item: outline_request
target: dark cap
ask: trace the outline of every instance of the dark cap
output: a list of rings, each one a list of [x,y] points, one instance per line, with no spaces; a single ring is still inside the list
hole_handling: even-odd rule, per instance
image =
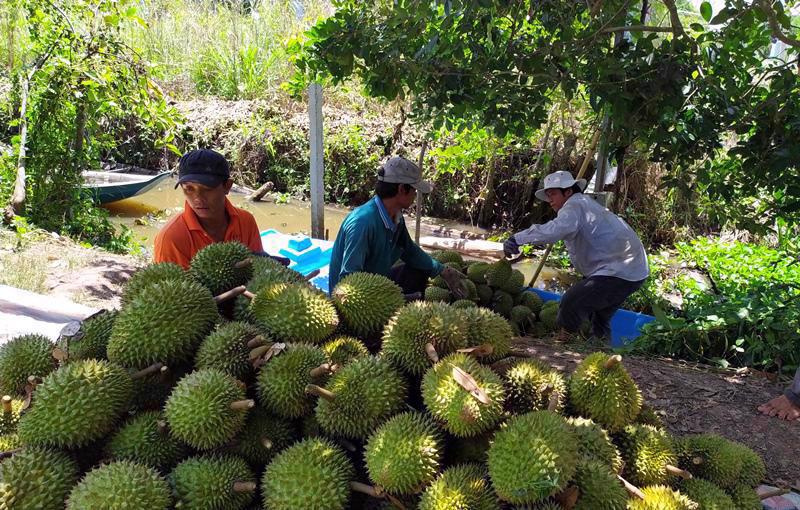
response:
[[[198,149],[190,151],[183,155],[179,161],[178,181],[174,187],[186,182],[193,182],[212,187],[216,187],[225,182],[230,178],[230,166],[226,158],[217,152],[209,149]]]

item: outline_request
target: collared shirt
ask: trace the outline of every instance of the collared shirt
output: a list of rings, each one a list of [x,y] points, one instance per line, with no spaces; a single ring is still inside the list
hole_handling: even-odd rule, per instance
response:
[[[631,281],[641,281],[649,275],[649,269],[646,252],[638,236],[626,222],[585,194],[577,193],[568,198],[555,219],[547,223],[533,226],[513,235],[518,244],[532,244],[553,243],[563,239],[569,253],[570,259],[575,269],[586,277],[595,276],[612,276]]]
[[[169,220],[157,235],[154,244],[154,262],[174,262],[188,269],[192,257],[203,248],[215,242],[202,227],[196,215],[186,201],[183,212]],[[248,212],[236,207],[226,197],[225,206],[229,221],[224,237],[224,241],[239,241],[255,253],[263,251],[260,234],[254,217]]]
[[[398,214],[396,219],[392,219],[379,197],[375,197],[352,211],[344,220],[334,243],[329,269],[329,287],[331,291],[342,277],[355,272],[367,272],[389,276],[393,265],[400,259],[410,267],[427,272],[432,277],[438,275],[444,269],[443,265],[429,256],[411,239],[405,224],[402,214]]]

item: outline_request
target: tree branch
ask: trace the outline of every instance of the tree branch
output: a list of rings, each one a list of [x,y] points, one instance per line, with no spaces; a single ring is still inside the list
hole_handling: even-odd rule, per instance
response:
[[[655,26],[641,25],[633,25],[629,26],[611,27],[600,30],[602,33],[627,32],[674,32],[674,29],[671,27]]]
[[[782,31],[775,12],[772,7],[771,3],[767,0],[760,0],[760,4],[762,8],[767,16],[770,28],[773,36],[785,44],[795,47],[800,48],[800,40],[792,38],[783,33]]]
[[[674,0],[663,0],[663,1],[669,12],[670,16],[670,22],[674,32],[676,36],[683,35],[685,34],[682,24],[680,20],[679,14]]]

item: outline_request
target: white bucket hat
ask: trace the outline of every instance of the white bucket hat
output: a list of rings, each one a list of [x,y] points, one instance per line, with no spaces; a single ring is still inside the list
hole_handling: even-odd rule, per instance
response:
[[[570,188],[577,183],[582,191],[585,190],[587,183],[586,179],[575,179],[569,171],[558,171],[545,176],[543,188],[536,191],[535,194],[536,198],[543,201],[548,201],[545,191],[548,189],[557,189]]]
[[[391,158],[381,166],[384,175],[378,175],[378,180],[389,183],[394,183],[409,184],[418,191],[424,194],[430,193],[434,186],[429,182],[422,180],[421,171],[417,165],[408,159],[398,156]]]

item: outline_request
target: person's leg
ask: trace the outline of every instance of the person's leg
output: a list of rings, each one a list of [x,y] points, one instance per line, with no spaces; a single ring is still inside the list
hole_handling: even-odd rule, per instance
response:
[[[591,319],[594,334],[599,337],[604,337],[610,335],[610,328],[609,323],[612,316],[625,299],[642,285],[643,281],[633,282],[610,276],[594,276],[582,280],[568,289],[562,297],[557,320],[560,327],[570,333],[574,333],[578,331],[583,321]]]
[[[603,339],[610,339],[611,333],[610,322],[612,317],[628,297],[641,287],[644,281],[632,282],[617,278],[611,277],[602,277],[607,279],[605,279],[602,286],[604,295],[604,301],[608,303],[607,307],[596,310],[592,313],[590,318],[592,327],[592,333],[595,337]]]
[[[409,267],[406,264],[402,263],[393,267],[391,273],[390,278],[398,285],[402,288],[404,294],[424,293],[429,278],[427,273],[417,269]]]
[[[758,407],[759,412],[768,416],[775,416],[781,419],[789,421],[796,421],[800,420],[800,366],[796,372],[792,383],[783,394]]]

